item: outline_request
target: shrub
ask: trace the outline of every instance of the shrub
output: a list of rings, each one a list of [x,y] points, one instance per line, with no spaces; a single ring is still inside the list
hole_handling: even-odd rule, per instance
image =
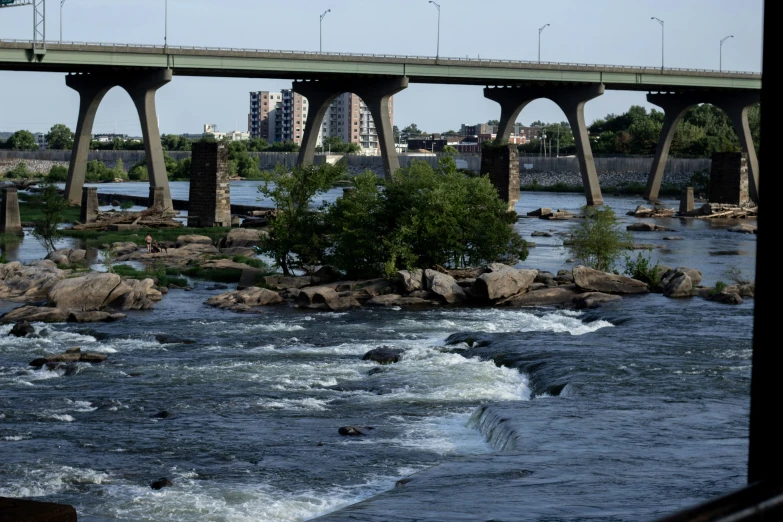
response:
[[[45,176],[46,181],[54,183],[61,182],[66,182],[68,174],[68,168],[64,166],[53,165],[50,170],[46,177]]]
[[[622,231],[618,225],[614,211],[606,205],[598,207],[590,206],[581,207],[585,217],[574,229],[573,236],[566,245],[573,257],[588,267],[607,272],[612,270],[622,250],[630,249],[632,237],[628,232]]]
[[[28,169],[27,165],[23,162],[19,162],[14,168],[6,173],[6,178],[13,179],[27,179],[33,177],[34,173]]]
[[[751,282],[745,275],[737,266],[732,265],[724,271],[722,275],[729,280],[739,285],[748,284]]]
[[[657,261],[653,266],[649,257],[644,255],[640,252],[635,259],[628,255],[625,258],[625,274],[633,278],[648,284],[651,290],[659,288],[661,280],[662,272]]]
[[[120,204],[120,208],[123,210],[127,210],[133,207],[134,205],[135,204],[131,201],[125,200],[127,201],[122,201]]]
[[[67,201],[60,195],[56,185],[49,182],[45,182],[39,186],[41,191],[33,198],[33,202],[42,214],[41,218],[35,221],[34,229],[32,233],[46,249],[49,254],[55,249],[55,242],[62,234],[59,229],[60,224],[64,221],[63,214],[65,210],[69,205]]]
[[[723,281],[718,280],[714,288],[710,290],[709,294],[710,296],[714,296],[723,292],[728,285]]]

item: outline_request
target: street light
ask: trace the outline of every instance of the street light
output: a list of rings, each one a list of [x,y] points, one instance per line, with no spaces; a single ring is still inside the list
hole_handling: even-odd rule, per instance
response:
[[[664,66],[664,21],[656,17],[652,17],[650,18],[657,21],[660,23],[662,30],[662,47],[661,51],[662,55],[662,64],[661,68],[663,72]]]
[[[322,51],[322,22],[326,14],[330,12],[330,9],[327,9],[321,16],[320,14],[319,25],[319,53],[323,52]]]
[[[167,38],[168,16],[168,0],[165,0],[165,11],[164,24],[165,28],[164,37],[164,48],[167,49]]]
[[[541,46],[541,34],[546,27],[550,25],[551,24],[546,24],[540,28],[539,29],[538,49],[538,61],[540,64],[541,60],[540,52]]]
[[[59,43],[62,44],[62,18],[63,6],[66,0],[60,0],[60,34]]]
[[[720,47],[719,68],[719,72],[722,72],[722,46],[726,39],[733,38],[733,35],[729,35],[720,40]]]
[[[438,12],[438,20],[437,39],[436,61],[439,57],[439,40],[440,18],[440,5],[432,0],[429,0],[429,3],[432,4],[437,8]]]

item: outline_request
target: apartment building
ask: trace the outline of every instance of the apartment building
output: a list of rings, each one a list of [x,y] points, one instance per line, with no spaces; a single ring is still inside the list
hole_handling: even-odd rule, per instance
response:
[[[276,93],[262,91],[250,93],[250,112],[248,116],[248,127],[251,138],[263,138],[270,142],[281,141],[293,141],[301,145],[308,111],[307,99],[289,89]],[[365,153],[372,154],[379,150],[377,131],[368,107],[357,95],[350,93],[343,93],[336,98],[327,110],[318,135],[317,144],[321,145],[325,137],[339,136],[343,142],[358,144]],[[393,100],[389,101],[389,111],[393,121]]]

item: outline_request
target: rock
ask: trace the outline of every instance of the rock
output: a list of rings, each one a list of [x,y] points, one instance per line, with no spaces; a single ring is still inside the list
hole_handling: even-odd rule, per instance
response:
[[[325,265],[317,268],[312,275],[315,280],[320,284],[331,283],[337,281],[343,276],[334,266]]]
[[[85,311],[100,310],[107,304],[109,296],[124,286],[119,274],[92,272],[80,277],[65,279],[58,282],[50,289],[48,296],[48,305],[58,308],[77,311]],[[127,291],[127,286],[122,292]]]
[[[741,224],[737,225],[728,229],[729,232],[733,232],[749,234],[757,234],[757,227],[746,223]]]
[[[230,292],[211,297],[205,302],[208,306],[212,306],[235,311],[249,311],[250,309],[283,303],[284,300],[279,293],[272,290],[256,287],[249,287],[242,290]]]
[[[532,217],[540,217],[547,216],[552,214],[552,209],[550,208],[541,208],[537,209],[527,213],[527,216]]]
[[[398,272],[398,279],[402,286],[405,293],[410,293],[416,291],[421,290],[423,286],[423,271],[420,269],[416,269],[411,271],[403,270]]]
[[[459,303],[465,300],[466,296],[464,290],[458,285],[453,277],[427,268],[424,274],[424,280],[426,289],[434,293],[447,303],[452,304]]]
[[[240,226],[242,221],[240,217],[236,215],[232,215],[231,218],[231,222],[230,222],[232,227],[238,227]]]
[[[555,275],[550,272],[546,271],[542,271],[538,270],[534,282],[539,283],[545,283],[550,280],[554,279]]]
[[[395,284],[386,279],[374,279],[376,280],[363,281],[356,283],[353,288],[354,292],[354,296],[360,298],[371,297],[393,293],[396,291]]]
[[[573,300],[573,304],[576,309],[590,309],[597,308],[608,302],[618,301],[622,299],[619,295],[615,295],[598,292],[587,292],[576,296]]]
[[[678,270],[672,276],[667,279],[665,284],[662,284],[663,296],[674,298],[687,297],[691,297],[694,285],[689,275]]]
[[[572,271],[576,285],[584,291],[590,291],[614,294],[628,294],[647,293],[649,290],[646,283],[624,276],[599,271],[583,266],[577,266]]]
[[[164,419],[168,418],[170,415],[169,411],[163,410],[151,415],[151,418],[155,418]]]
[[[256,246],[259,244],[263,237],[268,237],[268,232],[249,228],[234,228],[229,231],[225,238],[221,239],[220,246],[226,248],[241,247],[251,247]]]
[[[317,309],[336,311],[343,311],[355,308],[359,308],[362,306],[352,297],[339,294],[333,289],[325,286],[303,288],[296,297],[296,303],[298,307]]]
[[[742,297],[754,297],[755,293],[755,283],[748,283],[746,284],[742,284],[738,285],[738,289],[737,293]]]
[[[553,237],[553,234],[549,232],[541,231],[535,231],[530,235],[533,237]]]
[[[0,264],[0,300],[19,300],[32,301],[46,298],[49,290],[59,281],[66,277],[67,272],[57,268],[56,264],[48,259],[24,265],[18,262]]]
[[[46,259],[53,261],[58,265],[62,265],[75,264],[84,261],[86,256],[86,250],[80,249],[58,249],[47,255]]]
[[[664,240],[673,241],[678,240],[682,240],[686,239],[682,236],[664,236],[663,239]]]
[[[212,240],[210,237],[202,235],[182,235],[177,238],[176,243],[176,248],[182,248],[183,246],[195,244],[206,245],[212,246]]]
[[[338,429],[338,434],[345,436],[359,436],[366,435],[365,430],[374,429],[370,427],[345,426],[344,426]]]
[[[709,300],[725,304],[741,304],[744,302],[738,293],[732,293],[720,292],[709,297]]]
[[[500,272],[510,270],[515,270],[514,268],[508,265],[501,263],[490,263],[485,269],[484,273],[493,272]]]
[[[111,202],[111,206],[116,207],[117,207],[121,206],[121,202],[116,199],[113,199]]]
[[[154,282],[151,278],[141,280],[127,279],[112,292],[106,299],[106,306],[118,310],[151,310],[154,306],[154,302],[162,300],[162,293],[154,287]]]
[[[116,242],[111,245],[111,250],[115,256],[120,256],[125,255],[139,251],[139,245],[133,242]]]
[[[382,346],[367,352],[361,359],[367,361],[367,360],[376,362],[382,365],[385,365],[399,362],[404,351],[398,349],[394,349],[387,346]]]
[[[268,226],[269,222],[267,218],[262,217],[260,218],[245,218],[242,222],[240,226],[243,228],[262,228]]]
[[[181,338],[172,336],[165,334],[156,334],[155,337],[156,341],[160,344],[180,344],[191,345],[197,342],[194,340]]]
[[[79,351],[70,351],[62,354],[53,354],[38,358],[30,362],[29,366],[37,367],[39,368],[45,365],[55,367],[59,363],[70,363],[81,362],[97,364],[106,361],[108,357],[106,354],[88,352],[82,353]]]
[[[297,277],[285,276],[281,274],[276,274],[264,277],[265,284],[270,288],[276,290],[284,290],[290,288],[302,288],[311,284],[312,282],[310,277]]]
[[[223,290],[228,289],[228,286],[224,284],[216,283],[206,289],[209,290]]]
[[[79,358],[79,362],[100,363],[105,361],[109,357],[105,354],[97,353],[86,352],[88,353],[81,353]]]
[[[114,322],[128,317],[124,314],[118,313],[111,313],[100,311],[84,311],[82,312],[70,312],[65,320],[69,322],[85,323],[90,322]]]
[[[25,320],[29,322],[65,322],[69,311],[58,308],[48,307],[40,307],[28,305],[13,309],[0,317],[0,323],[4,323],[15,322]]]
[[[167,478],[163,477],[159,479],[154,481],[150,485],[151,488],[155,490],[159,490],[165,487],[173,486],[173,482]]]
[[[28,321],[24,320],[15,323],[8,335],[19,337],[25,337],[30,335],[35,334],[35,330],[33,326],[30,325]]]
[[[560,286],[558,287],[542,289],[519,294],[502,300],[497,303],[498,306],[514,306],[518,307],[533,306],[570,305],[575,297],[579,295],[579,293],[574,286]]]
[[[663,231],[674,232],[675,230],[662,226],[650,223],[641,222],[629,225],[625,228],[629,231],[643,231]]]
[[[702,273],[698,270],[686,267],[678,267],[674,269],[659,265],[658,271],[661,275],[661,281],[660,283],[662,287],[667,285],[670,280],[678,275],[678,273],[687,274],[692,282],[692,286],[695,287],[701,283],[702,279]]]
[[[470,295],[479,299],[496,300],[501,299],[515,295],[525,291],[538,275],[538,270],[519,270],[511,268],[506,270],[496,271],[483,274],[478,277],[470,289]]]
[[[560,269],[562,270],[558,270],[557,276],[555,278],[556,281],[560,283],[574,283],[574,277],[571,270]]]

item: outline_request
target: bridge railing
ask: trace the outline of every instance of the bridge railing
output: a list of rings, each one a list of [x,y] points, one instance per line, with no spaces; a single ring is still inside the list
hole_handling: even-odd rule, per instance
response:
[[[713,69],[660,67],[654,66],[598,64],[589,64],[570,62],[545,62],[521,60],[461,57],[440,57],[413,55],[359,53],[302,51],[298,50],[285,50],[198,46],[164,46],[153,44],[112,43],[98,42],[65,42],[61,43],[54,41],[45,44],[53,49],[66,48],[73,46],[85,47],[116,48],[134,48],[151,49],[163,51],[197,51],[295,55],[374,58],[409,60],[426,60],[438,62],[474,62],[490,64],[514,64],[545,68],[554,66],[563,67],[581,67],[595,69],[628,69],[652,72],[692,72],[726,74],[758,75],[758,72],[725,70],[717,71]],[[0,43],[12,43],[33,44],[31,40],[0,39]]]

